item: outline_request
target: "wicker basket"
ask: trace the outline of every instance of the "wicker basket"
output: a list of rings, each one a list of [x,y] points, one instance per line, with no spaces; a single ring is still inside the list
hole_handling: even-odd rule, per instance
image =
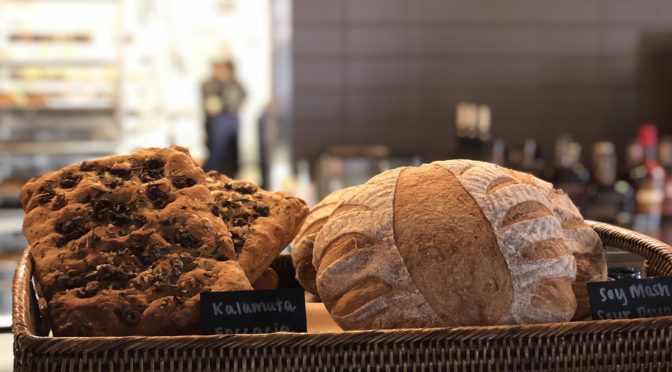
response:
[[[471,327],[377,331],[352,331],[335,334],[289,334],[156,337],[118,337],[62,338],[44,336],[48,330],[42,321],[31,283],[32,263],[27,251],[16,273],[13,291],[14,350],[16,371],[195,371],[230,370],[252,371],[261,370],[458,370],[481,371],[538,370],[620,370],[624,371],[665,370],[672,368],[672,317],[511,326]],[[647,260],[647,270],[650,275],[672,275],[672,248],[658,241],[630,231],[600,223],[591,223],[605,244],[638,254]],[[281,276],[289,281],[284,285],[291,285],[291,265],[286,257],[275,264]]]

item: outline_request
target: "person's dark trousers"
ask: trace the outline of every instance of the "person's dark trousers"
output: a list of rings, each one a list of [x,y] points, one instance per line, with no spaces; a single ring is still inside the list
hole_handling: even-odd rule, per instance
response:
[[[259,118],[258,123],[258,142],[259,148],[260,164],[262,180],[261,184],[262,188],[267,189],[269,188],[269,181],[268,176],[269,168],[268,137],[268,124],[269,116],[268,109],[266,109]]]
[[[237,116],[229,113],[223,113],[209,119],[207,124],[209,137],[207,141],[209,152],[209,156],[203,168],[207,171],[214,170],[233,178],[239,170],[238,155],[238,133],[239,121]]]

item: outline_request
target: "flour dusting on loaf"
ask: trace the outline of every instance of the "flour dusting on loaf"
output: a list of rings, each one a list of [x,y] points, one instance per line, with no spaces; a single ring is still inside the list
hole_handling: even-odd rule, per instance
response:
[[[563,229],[563,236],[571,251],[575,257],[577,265],[577,275],[573,286],[575,295],[577,299],[577,307],[573,320],[579,320],[590,317],[591,309],[587,289],[587,283],[594,281],[607,281],[607,270],[605,252],[601,241],[593,229],[584,222],[578,210],[565,193],[555,189],[550,195],[554,208],[554,212],[560,221]]]
[[[318,294],[315,282],[315,278],[316,272],[312,262],[314,241],[318,233],[336,207],[339,201],[347,192],[351,191],[355,187],[351,187],[332,192],[328,195],[310,211],[304,222],[292,243],[292,249],[291,253],[293,265],[295,269],[297,281],[301,284],[304,289],[316,295]]]
[[[570,320],[575,310],[575,300],[571,295],[571,286],[576,274],[576,266],[574,258],[563,240],[562,228],[558,220],[553,215],[553,207],[546,194],[537,187],[508,178],[506,173],[499,167],[488,163],[465,161],[445,161],[433,163],[448,169],[457,177],[461,184],[475,200],[485,215],[493,229],[514,279],[514,296],[510,312],[496,323],[532,323]],[[537,259],[524,258],[525,251],[543,244],[549,247],[547,254]],[[552,295],[557,295],[554,306],[544,306],[548,301],[542,297]]]
[[[580,286],[574,283],[577,277],[601,278],[604,258],[597,236],[583,221],[575,208],[565,204],[567,197],[553,189],[552,185],[528,175],[487,163],[462,160],[450,160],[415,167],[399,168],[382,173],[341,199],[315,239],[313,260],[318,292],[338,324],[345,329],[389,328],[530,323],[568,321],[575,315]],[[581,266],[577,275],[577,260]]]
[[[537,187],[544,191],[549,197],[553,206],[553,213],[560,223],[562,228],[564,241],[575,258],[577,267],[577,272],[573,287],[577,305],[573,320],[580,320],[590,317],[590,305],[587,290],[587,283],[594,281],[607,281],[607,270],[605,252],[600,239],[593,229],[585,223],[579,211],[568,196],[561,190],[553,189],[552,185],[528,174],[502,168],[514,178],[520,181]]]
[[[342,199],[316,238],[313,255],[313,264],[317,271],[317,290],[335,321],[345,329],[364,329],[439,326],[443,323],[426,302],[412,282],[409,274],[394,244],[392,206],[394,196],[393,189],[400,169],[382,173],[368,181],[365,188],[359,188]]]

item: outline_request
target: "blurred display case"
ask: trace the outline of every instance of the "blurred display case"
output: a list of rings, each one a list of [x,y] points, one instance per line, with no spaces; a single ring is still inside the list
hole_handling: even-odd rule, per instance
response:
[[[94,156],[114,153],[120,136],[118,114],[120,85],[119,76],[121,61],[119,14],[122,2],[113,0],[89,2],[61,0],[53,1],[8,1],[0,1],[0,327],[9,326],[11,278],[18,253],[27,245],[21,230],[23,215],[19,200],[19,189],[30,178]]]
[[[114,1],[83,2],[79,1],[10,1],[0,2],[0,207],[7,209],[18,209],[18,190],[25,181],[32,177],[94,155],[113,153],[119,137],[119,127],[117,117],[119,83],[118,76],[120,57],[118,17],[120,2]],[[17,248],[2,240],[0,244],[0,251]],[[75,12],[80,16],[76,18],[68,17]]]

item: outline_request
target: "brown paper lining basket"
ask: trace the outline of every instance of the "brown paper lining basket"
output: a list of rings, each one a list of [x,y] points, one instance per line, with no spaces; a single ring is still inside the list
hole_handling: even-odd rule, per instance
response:
[[[334,334],[289,334],[193,336],[165,337],[108,337],[74,338],[47,337],[48,330],[41,318],[31,283],[32,261],[26,250],[15,276],[13,290],[13,319],[15,371],[200,371],[233,370],[237,371],[278,370],[467,370],[472,371],[549,370],[620,370],[624,371],[667,370],[672,366],[672,317],[528,325],[363,331],[352,331]],[[590,222],[605,244],[637,254],[646,259],[646,271],[651,276],[672,275],[672,248],[652,238],[606,224]],[[286,255],[274,263],[286,285],[291,285],[293,270]]]

